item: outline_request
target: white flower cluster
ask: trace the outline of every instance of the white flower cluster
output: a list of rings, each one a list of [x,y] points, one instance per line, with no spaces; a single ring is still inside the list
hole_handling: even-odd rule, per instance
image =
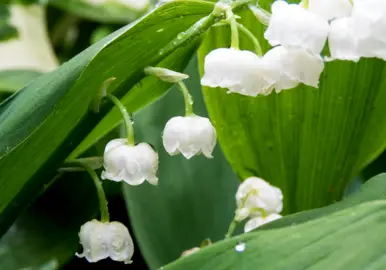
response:
[[[273,2],[271,16],[264,36],[268,41],[274,47],[261,57],[249,51],[242,51],[235,49],[220,48],[209,53],[205,58],[204,73],[201,83],[205,86],[227,88],[229,93],[233,92],[248,96],[267,95],[271,93],[274,88],[276,92],[296,87],[299,83],[318,88],[319,78],[324,68],[324,63],[321,53],[328,38],[331,59],[351,60],[357,61],[362,57],[376,57],[386,60],[386,34],[384,30],[386,26],[386,1],[380,0],[355,0],[353,5],[350,0],[307,0],[308,7],[303,3],[299,4],[290,4],[281,0]]]
[[[101,222],[96,220],[92,220],[82,225],[79,234],[80,242],[83,247],[83,253],[75,255],[81,258],[85,257],[88,262],[96,262],[109,257],[113,260],[126,263],[130,263],[134,252],[134,245],[128,229],[121,223],[117,222]]]
[[[244,231],[248,232],[264,224],[279,218],[281,218],[280,212],[282,211],[283,205],[283,195],[280,189],[271,185],[262,179],[255,177],[250,177],[241,183],[237,191],[236,196],[237,207],[235,220],[240,221],[250,218],[244,227]]]

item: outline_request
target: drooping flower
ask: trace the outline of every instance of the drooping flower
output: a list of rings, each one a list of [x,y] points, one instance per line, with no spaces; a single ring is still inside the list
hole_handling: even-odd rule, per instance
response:
[[[283,207],[283,197],[282,193],[280,189],[271,185],[267,182],[262,179],[255,177],[250,177],[240,184],[236,194],[236,200],[238,209],[242,209],[246,208],[249,213],[249,217],[254,217],[280,213]]]
[[[127,263],[131,263],[131,259],[134,252],[134,245],[128,229],[122,224],[118,222],[101,222],[94,219],[82,225],[79,234],[80,242],[83,247],[83,253],[75,255],[81,258],[85,257],[90,262],[96,262],[109,257],[113,260]]]
[[[163,133],[163,144],[166,151],[171,155],[175,155],[181,153],[185,158],[189,159],[195,155],[202,153],[206,158],[212,158],[212,153],[216,144],[216,133],[215,129],[208,118],[202,117],[195,115],[191,115],[183,117],[179,116],[170,119],[165,126]]]
[[[296,87],[300,82],[310,86],[318,87],[319,77],[324,68],[324,63],[322,59],[319,55],[313,55],[302,49],[288,50],[282,46],[277,46],[268,51],[264,56],[262,62],[262,66],[265,68],[263,74],[275,82],[274,86],[277,93],[284,89],[288,89]]]
[[[229,89],[228,93],[237,93],[249,96],[256,96],[259,94],[268,94],[273,83],[268,79],[261,76],[261,58],[249,51],[243,51],[232,49],[221,48],[212,51],[205,57],[204,72],[205,72],[201,82],[203,86],[227,88]]]
[[[358,43],[358,53],[364,57],[375,57],[386,60],[386,5],[384,0],[355,0],[354,6],[352,14],[353,26]]]
[[[111,141],[106,145],[104,155],[104,165],[105,171],[103,171],[101,178],[116,181],[124,181],[131,185],[140,185],[146,180],[153,185],[157,185],[158,181],[158,177],[156,175],[158,168],[158,155],[149,144],[143,143],[139,143],[138,145],[134,146],[129,145],[127,139],[116,139]]]
[[[335,59],[346,60],[359,61],[361,56],[358,51],[358,39],[355,33],[353,18],[349,17],[343,18],[337,19],[331,22],[330,26],[329,43],[329,47],[332,60]]]
[[[297,4],[289,4],[281,0],[273,2],[272,9],[272,15],[270,19],[268,27],[265,33],[265,37],[272,46],[282,45],[287,49],[302,49],[317,55],[321,52],[327,39],[329,28],[328,21]]]
[[[338,19],[339,18],[346,17],[350,16],[353,8],[353,6],[350,1],[351,0],[309,0],[308,10],[318,15],[326,20]]]
[[[280,214],[276,214],[274,213],[264,217],[261,216],[253,218],[246,222],[245,226],[244,227],[244,232],[246,233],[251,231],[265,224],[281,218],[282,217]]]

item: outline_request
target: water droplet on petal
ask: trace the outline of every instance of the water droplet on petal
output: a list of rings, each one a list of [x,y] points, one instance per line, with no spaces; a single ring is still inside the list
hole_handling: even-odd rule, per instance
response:
[[[240,243],[235,246],[235,250],[238,252],[242,252],[245,251],[246,245],[245,243]]]

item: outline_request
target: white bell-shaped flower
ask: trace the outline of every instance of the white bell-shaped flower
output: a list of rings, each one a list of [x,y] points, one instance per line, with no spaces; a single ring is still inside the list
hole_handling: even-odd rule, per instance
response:
[[[158,177],[156,175],[158,168],[158,155],[149,144],[143,143],[134,146],[128,145],[127,139],[116,139],[111,141],[106,145],[104,155],[104,165],[105,171],[103,171],[101,178],[116,181],[124,181],[131,185],[140,185],[146,180],[153,185],[157,185],[158,181]]]
[[[274,86],[277,92],[279,92],[283,89],[289,89],[295,87],[300,83],[315,87],[318,87],[319,79],[320,75],[324,68],[324,63],[322,59],[319,55],[313,55],[302,49],[288,50],[282,46],[277,46],[268,51],[263,57],[264,75],[275,82]]]
[[[212,158],[212,153],[216,144],[216,133],[215,129],[208,118],[202,117],[195,115],[192,115],[183,117],[180,116],[171,118],[166,125],[163,132],[163,144],[166,151],[171,155],[175,155],[181,153],[185,158],[189,159],[195,155],[202,153],[206,158]]]
[[[77,256],[81,258],[85,257],[88,262],[96,262],[109,257],[109,253],[107,244],[105,243],[105,239],[104,237],[106,225],[103,223],[96,220],[92,220],[82,225],[79,234],[80,242],[83,247],[83,253],[80,254],[76,253],[76,257]]]
[[[275,213],[281,213],[283,206],[283,197],[282,193],[280,189],[271,185],[267,182],[262,179],[255,177],[250,177],[240,184],[236,194],[236,200],[238,209],[247,208],[250,212],[250,216],[256,216],[267,215]]]
[[[128,229],[122,224],[118,222],[101,222],[94,219],[82,225],[79,234],[80,242],[83,247],[83,253],[75,255],[81,258],[85,257],[90,262],[96,262],[109,257],[113,260],[127,263],[131,263],[131,259],[134,252],[134,245]]]
[[[289,54],[287,50],[282,46],[278,46],[273,48],[266,53],[263,58],[262,61],[264,68],[264,74],[275,82],[273,86],[278,94],[282,89],[290,89],[295,87],[299,84],[299,80],[289,73],[291,68],[290,63],[288,63],[289,58]]]
[[[270,19],[268,27],[265,33],[265,37],[272,46],[281,45],[288,49],[303,49],[315,54],[319,54],[322,50],[327,39],[329,29],[329,25],[327,21],[321,17],[305,9],[301,6],[296,4],[290,4],[280,0],[273,3],[272,8],[272,15]]]
[[[386,2],[382,0],[355,0],[354,6],[352,14],[353,26],[358,43],[358,52],[361,56],[368,57],[375,57],[386,60]]]
[[[108,248],[109,252],[109,256],[112,260],[119,261],[127,263],[132,263],[131,259],[133,255],[134,251],[134,246],[133,241],[127,228],[122,223],[118,222],[109,222],[107,228],[106,235],[105,235]]]
[[[358,50],[358,39],[355,33],[355,31],[352,17],[345,17],[347,18],[342,18],[332,21],[330,25],[329,44],[330,52],[332,60],[336,59],[343,60],[359,61],[360,57]]]
[[[308,10],[318,15],[326,20],[330,20],[350,16],[353,8],[353,6],[350,1],[351,0],[309,0]]]
[[[229,89],[228,93],[237,93],[249,96],[255,96],[259,94],[267,94],[273,83],[262,76],[261,75],[261,65],[260,63],[261,59],[255,54],[249,51],[243,51],[232,49],[221,48],[212,51],[205,57],[204,70],[204,75],[200,83],[204,86],[225,88]]]
[[[274,214],[271,214],[265,217],[256,217],[251,219],[247,222],[246,223],[244,227],[244,232],[246,233],[251,231],[265,224],[281,218],[282,216],[279,214]]]

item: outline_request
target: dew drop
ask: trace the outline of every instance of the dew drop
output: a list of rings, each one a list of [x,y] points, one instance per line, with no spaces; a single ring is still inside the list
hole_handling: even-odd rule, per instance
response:
[[[240,243],[235,246],[235,250],[238,252],[242,252],[245,251],[246,245],[245,243]]]
[[[162,29],[158,29],[157,32],[159,33],[164,31],[164,28],[160,28]]]

